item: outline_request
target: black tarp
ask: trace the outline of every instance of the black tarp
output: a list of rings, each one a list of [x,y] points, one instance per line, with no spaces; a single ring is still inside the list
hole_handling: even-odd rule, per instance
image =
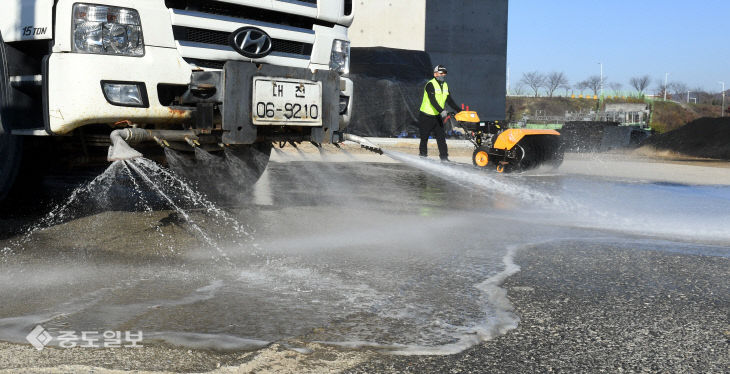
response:
[[[618,127],[619,123],[615,122],[591,121],[569,121],[565,123],[560,131],[564,149],[571,152],[597,152],[604,148],[603,141],[605,132],[607,128],[613,128]]]
[[[619,126],[619,122],[587,121],[567,121],[560,131],[564,149],[571,152],[600,152],[636,146],[640,143],[639,142],[648,136],[648,131],[632,126]]]
[[[423,95],[423,88],[426,82],[433,77],[430,58],[426,52],[379,47],[351,48],[351,71],[350,76],[354,84],[354,104],[352,118],[347,132],[362,136],[394,137],[403,136],[412,136],[418,133],[417,128],[418,114]]]

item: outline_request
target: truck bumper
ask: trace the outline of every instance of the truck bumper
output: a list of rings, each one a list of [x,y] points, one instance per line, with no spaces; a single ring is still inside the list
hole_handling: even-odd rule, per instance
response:
[[[82,126],[93,124],[112,124],[125,120],[160,128],[191,125],[196,107],[168,106],[160,102],[159,85],[171,85],[190,86],[192,82],[192,67],[181,57],[178,49],[147,46],[144,57],[127,57],[71,53],[52,53],[47,60],[44,73],[45,121],[46,132],[57,135],[66,134]],[[299,69],[267,65],[263,65],[260,73],[266,71],[266,75],[277,74],[286,74],[311,78],[325,82],[331,89],[323,99],[323,103],[332,108],[324,126],[311,129],[312,140],[318,142],[339,141],[336,136],[349,122],[352,109],[352,81],[328,71],[318,71],[313,73],[307,69]],[[128,107],[111,104],[105,97],[102,87],[102,81],[138,83],[145,90],[146,107]],[[241,127],[247,130],[247,135],[231,135],[228,140],[233,144],[253,142],[251,130],[257,128],[251,124],[250,115],[237,114],[235,130]],[[239,99],[251,94],[250,81],[240,80],[240,85],[227,87],[226,95]],[[236,67],[233,71],[250,76],[252,67],[256,71],[255,64],[236,62],[227,64]],[[339,105],[342,99],[347,102],[347,110],[341,111]],[[225,122],[225,104],[222,113]]]
[[[129,120],[137,123],[154,124],[171,124],[182,123],[190,117],[191,113],[160,105],[157,89],[159,83],[165,83],[186,85],[190,82],[191,68],[180,56],[176,49],[147,47],[145,56],[141,58],[71,53],[52,53],[47,62],[44,91],[47,105],[46,130],[52,134],[66,134],[79,127],[90,124],[113,124],[122,120]],[[138,82],[143,84],[148,100],[148,107],[144,108],[117,106],[106,101],[102,88],[102,81]]]

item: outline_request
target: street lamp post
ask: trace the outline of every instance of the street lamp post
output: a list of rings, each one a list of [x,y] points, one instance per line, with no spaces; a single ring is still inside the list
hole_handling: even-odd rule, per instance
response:
[[[724,117],[725,101],[725,95],[726,97],[725,88],[725,82],[721,82],[723,81],[719,82],[722,86],[722,102],[721,117]]]
[[[510,96],[510,68],[508,64],[506,74],[507,75],[506,84],[506,92],[507,96]]]
[[[664,100],[665,102],[667,98],[668,78],[669,73],[665,73],[665,83],[663,88],[664,92]]]
[[[603,78],[603,67],[602,62],[599,62],[600,68],[600,97],[603,98],[603,83],[604,85]]]

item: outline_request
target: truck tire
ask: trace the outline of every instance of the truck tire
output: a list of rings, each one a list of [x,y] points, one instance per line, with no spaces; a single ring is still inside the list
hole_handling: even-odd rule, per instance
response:
[[[0,35],[0,135],[11,133],[7,118],[3,123],[3,114],[6,113],[10,106],[10,98],[11,94],[10,90],[8,64],[8,59],[6,53],[6,49],[1,32]]]
[[[15,183],[20,167],[23,151],[21,137],[10,135],[10,130],[3,121],[3,115],[10,106],[10,88],[8,76],[8,68],[4,42],[0,34],[0,203],[6,199],[12,188]]]
[[[0,135],[0,204],[4,201],[13,188],[19,172],[23,153],[22,146],[22,141],[21,137],[5,134]]]

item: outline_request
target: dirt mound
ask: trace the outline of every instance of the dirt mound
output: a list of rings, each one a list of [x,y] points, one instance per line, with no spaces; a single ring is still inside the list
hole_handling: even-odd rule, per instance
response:
[[[730,118],[706,118],[708,117],[695,120],[675,130],[659,135],[655,135],[642,142],[640,146],[650,146],[658,150],[674,152],[686,155],[697,157],[730,160]]]

